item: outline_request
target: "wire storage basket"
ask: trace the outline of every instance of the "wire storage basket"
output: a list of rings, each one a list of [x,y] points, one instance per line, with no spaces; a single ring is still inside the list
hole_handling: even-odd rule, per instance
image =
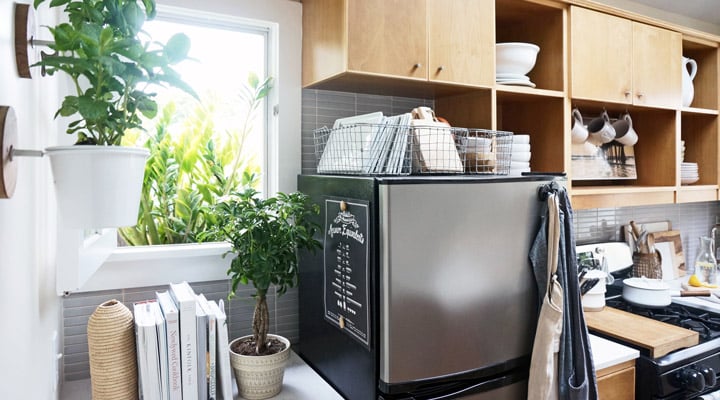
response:
[[[497,131],[481,129],[469,129],[465,144],[462,148],[465,170],[468,174],[486,174],[507,175],[510,169],[512,154],[512,133],[505,131]]]
[[[331,129],[326,127],[314,130],[315,151],[317,162],[317,173],[325,174],[372,175],[449,174],[508,174],[511,156],[512,133],[506,132],[450,127],[443,124],[417,120],[407,124],[385,124],[359,123]]]

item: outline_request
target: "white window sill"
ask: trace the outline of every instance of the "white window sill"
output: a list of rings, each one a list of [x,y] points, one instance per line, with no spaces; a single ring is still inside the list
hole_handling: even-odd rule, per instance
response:
[[[171,282],[179,282],[184,280],[189,282],[208,281],[228,279],[227,272],[233,255],[222,256],[231,249],[230,244],[223,242],[214,243],[121,247],[114,250],[101,266],[76,292],[84,292],[165,285]]]

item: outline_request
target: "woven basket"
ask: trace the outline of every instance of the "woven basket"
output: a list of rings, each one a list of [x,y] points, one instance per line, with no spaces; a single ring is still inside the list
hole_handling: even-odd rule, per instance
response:
[[[662,275],[661,256],[660,252],[656,250],[654,253],[648,254],[635,252],[632,257],[633,263],[632,275],[635,277],[644,277],[652,279],[662,279]]]
[[[138,400],[136,349],[133,317],[131,311],[119,301],[113,299],[99,305],[89,319],[87,329],[92,396],[93,400]]]

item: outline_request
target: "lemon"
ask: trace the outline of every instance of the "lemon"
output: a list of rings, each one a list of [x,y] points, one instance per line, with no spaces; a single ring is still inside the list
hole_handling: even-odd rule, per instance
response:
[[[691,286],[696,287],[717,288],[718,286],[719,285],[701,282],[695,274],[691,275],[687,283]]]
[[[688,283],[690,286],[697,287],[702,287],[703,285],[702,283],[694,273],[693,275],[691,275],[688,281]]]

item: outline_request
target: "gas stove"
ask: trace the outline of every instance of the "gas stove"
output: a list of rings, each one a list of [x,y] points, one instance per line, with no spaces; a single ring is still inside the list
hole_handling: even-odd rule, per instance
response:
[[[674,303],[666,307],[655,309],[635,306],[627,303],[614,290],[610,290],[605,305],[611,307],[673,325],[696,331],[699,335],[699,344],[677,350],[661,357],[653,358],[649,355],[647,350],[629,343],[624,344],[638,349],[641,355],[636,364],[636,399],[671,400],[684,400],[697,399],[700,395],[720,391],[720,382],[717,377],[720,372],[720,312],[700,308],[693,305],[683,305]],[[614,341],[622,341],[614,337]]]
[[[640,350],[640,356],[636,361],[636,399],[647,400],[690,400],[701,399],[701,395],[720,392],[720,303],[720,298],[714,302],[698,298],[673,298],[673,303],[666,307],[657,309],[634,306],[624,301],[622,297],[623,279],[630,277],[632,260],[630,248],[624,243],[612,242],[577,246],[576,252],[597,261],[591,264],[602,265],[601,261],[604,256],[615,281],[607,286],[605,300],[606,306],[649,318],[665,323],[698,332],[699,336],[698,344],[676,350],[659,357],[652,357],[649,350],[627,341],[613,337],[606,338]],[[681,282],[670,282],[674,288],[679,289]],[[601,336],[600,332],[592,332]]]

